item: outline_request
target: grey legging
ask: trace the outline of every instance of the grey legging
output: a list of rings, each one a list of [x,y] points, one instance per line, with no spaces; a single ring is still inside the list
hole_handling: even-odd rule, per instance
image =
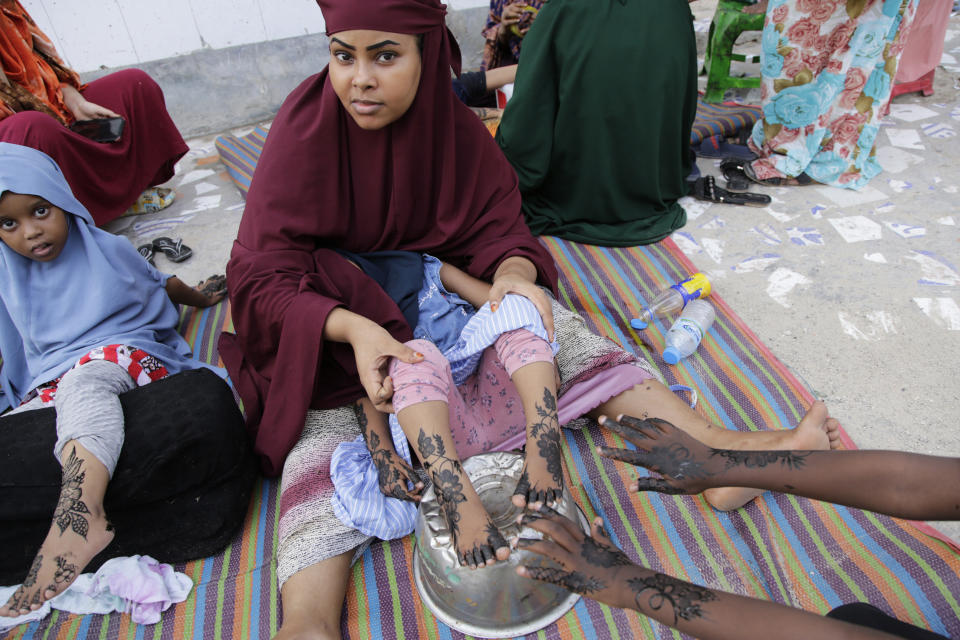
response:
[[[119,395],[136,387],[136,383],[124,367],[110,361],[94,360],[70,370],[61,378],[55,398],[57,437],[54,453],[59,461],[66,442],[75,440],[93,454],[106,468],[111,477],[116,466],[124,440],[124,420]]]

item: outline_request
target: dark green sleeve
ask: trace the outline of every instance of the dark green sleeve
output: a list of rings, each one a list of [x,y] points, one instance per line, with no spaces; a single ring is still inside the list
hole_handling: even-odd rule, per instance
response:
[[[558,22],[562,13],[559,0],[552,0],[543,5],[524,40],[513,94],[508,103],[496,135],[497,142],[518,175],[521,195],[536,190],[543,182],[548,170],[552,152],[558,90],[557,86],[558,76],[557,61],[554,55],[555,34],[558,29]]]

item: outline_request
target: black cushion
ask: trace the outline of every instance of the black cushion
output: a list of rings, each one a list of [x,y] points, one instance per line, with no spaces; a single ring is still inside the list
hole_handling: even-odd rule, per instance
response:
[[[125,441],[104,501],[105,512],[117,531],[112,543],[84,569],[91,572],[112,556],[149,555],[162,562],[183,562],[215,554],[231,541],[243,521],[251,497],[257,472],[241,414],[229,386],[213,372],[203,369],[183,372],[120,395],[125,421]],[[52,454],[56,438],[55,409],[49,408],[0,417],[0,549],[0,584],[20,583],[49,528],[60,489],[61,467]]]

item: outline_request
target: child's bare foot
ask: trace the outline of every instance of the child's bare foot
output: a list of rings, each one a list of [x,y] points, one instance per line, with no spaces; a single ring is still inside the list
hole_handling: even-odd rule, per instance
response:
[[[92,513],[85,514],[88,527],[85,538],[74,531],[65,531],[62,535],[55,522],[37,555],[23,583],[0,610],[0,616],[17,617],[40,608],[42,604],[63,592],[76,578],[93,558],[108,545],[115,535],[102,511],[96,516]]]
[[[75,447],[64,463],[61,495],[53,516],[51,527],[22,584],[0,609],[0,616],[17,617],[40,608],[43,603],[61,593],[69,586],[92,559],[110,543],[114,536],[113,528],[106,519],[100,500],[94,502],[84,498],[84,482],[87,470],[86,459],[77,457]]]
[[[493,564],[498,560],[507,560],[510,550],[506,540],[491,520],[458,459],[446,455],[448,445],[439,434],[431,437],[421,428],[416,444],[417,451],[432,480],[439,505],[443,512],[452,536],[458,559],[461,564],[475,568]]]
[[[552,393],[545,388],[542,400],[535,405],[536,413],[535,421],[527,426],[526,459],[512,499],[513,504],[521,508],[537,503],[546,505],[557,502],[562,496],[564,483],[560,428],[557,416],[556,401]]]
[[[431,474],[439,504],[444,513],[456,549],[459,562],[463,565],[475,568],[493,564],[498,560],[506,560],[509,556],[509,548],[505,539],[486,512],[479,497],[466,477],[458,461],[449,461],[445,468]]]

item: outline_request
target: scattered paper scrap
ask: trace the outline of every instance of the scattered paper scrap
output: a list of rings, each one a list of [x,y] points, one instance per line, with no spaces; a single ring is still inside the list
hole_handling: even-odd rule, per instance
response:
[[[828,219],[830,223],[846,242],[850,243],[871,240],[879,240],[882,236],[882,227],[875,222],[864,216],[850,216],[848,217]]]
[[[926,231],[925,227],[894,222],[883,222],[887,227],[895,233],[906,239],[920,237],[926,235]]]
[[[771,298],[779,304],[788,309],[791,305],[787,297],[794,288],[801,285],[808,285],[812,280],[801,274],[782,267],[776,269],[769,277],[766,291]]]
[[[947,297],[940,297],[936,298],[913,298],[914,301],[923,312],[937,324],[951,331],[960,331],[960,307],[954,299]]]

